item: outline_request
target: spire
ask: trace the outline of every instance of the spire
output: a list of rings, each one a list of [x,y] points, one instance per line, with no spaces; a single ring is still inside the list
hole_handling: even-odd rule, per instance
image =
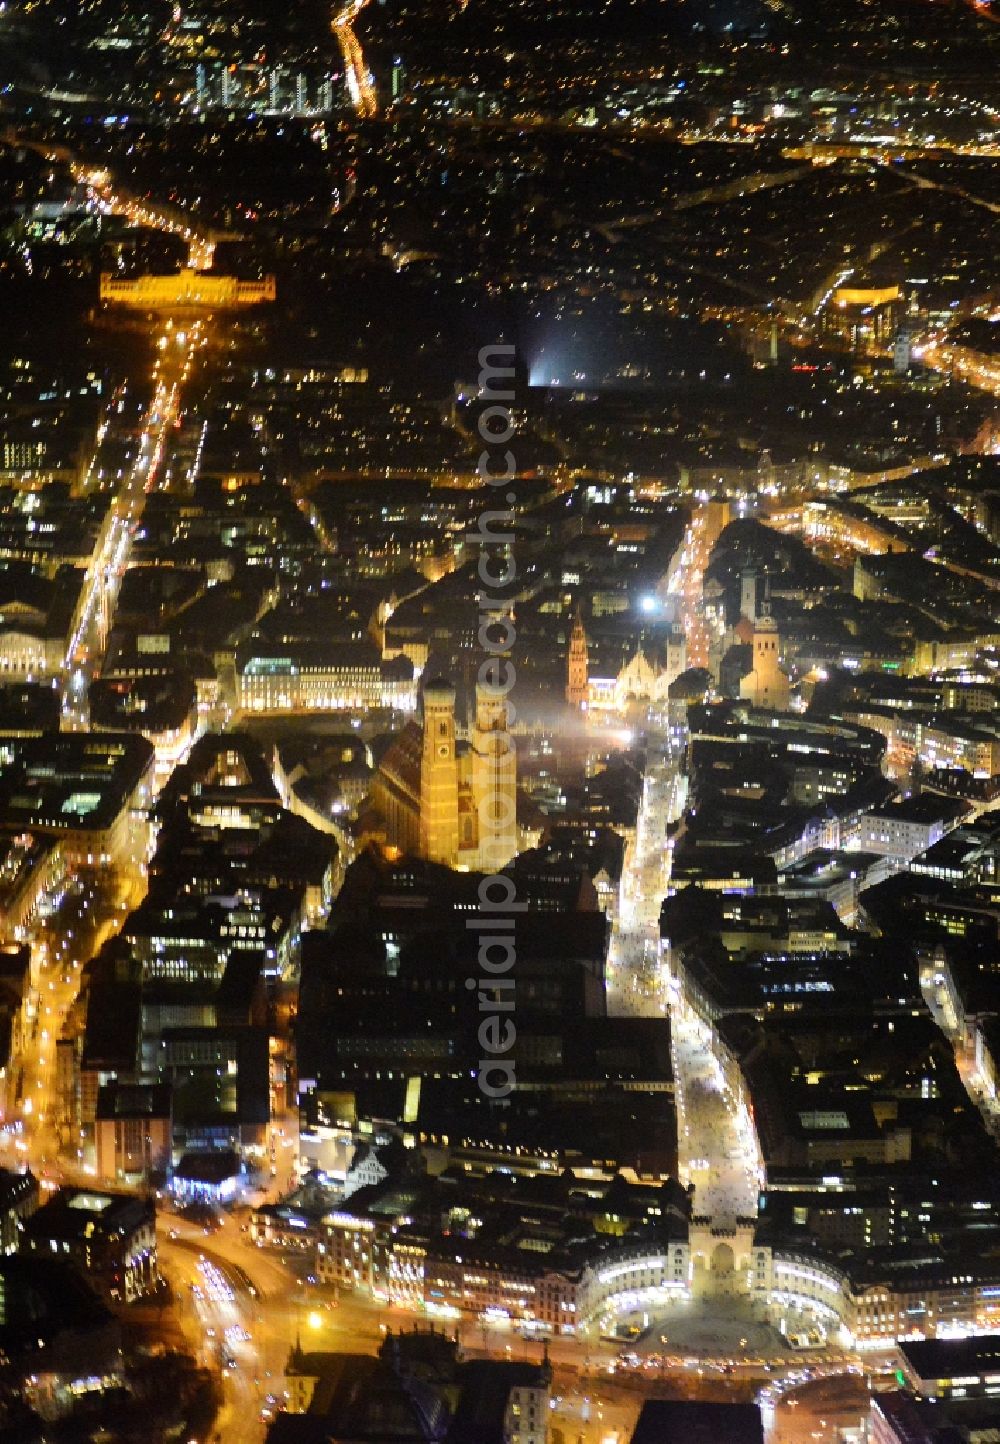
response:
[[[583,622],[581,605],[578,598],[575,613],[575,617],[570,639],[567,660],[567,670],[566,701],[571,707],[582,708],[586,705],[588,694],[589,664],[587,637]]]
[[[771,595],[770,582],[770,575],[768,571],[765,575],[764,597],[761,606],[761,617],[771,619],[772,617]]]

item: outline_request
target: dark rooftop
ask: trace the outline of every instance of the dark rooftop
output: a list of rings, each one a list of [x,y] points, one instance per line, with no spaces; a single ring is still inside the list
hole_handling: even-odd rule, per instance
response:
[[[1000,1373],[1000,1333],[976,1337],[946,1340],[922,1340],[900,1343],[898,1347],[916,1377],[926,1380],[948,1379]]]
[[[678,1401],[648,1401],[644,1404],[630,1444],[763,1444],[764,1436],[760,1410],[756,1405]]]

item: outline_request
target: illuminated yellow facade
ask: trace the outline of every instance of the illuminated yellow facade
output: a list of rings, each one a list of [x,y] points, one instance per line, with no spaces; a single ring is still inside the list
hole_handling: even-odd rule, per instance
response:
[[[457,753],[455,716],[455,691],[451,684],[441,680],[428,686],[424,694],[424,720],[420,783],[420,853],[424,858],[450,866],[455,866],[459,847],[459,767]]]
[[[467,740],[459,740],[455,713],[456,693],[452,684],[442,679],[430,683],[424,690],[422,723],[408,723],[382,760],[372,786],[372,803],[384,826],[385,840],[395,849],[452,867],[500,870],[518,851],[516,752],[508,729],[512,721],[506,693],[500,686],[477,684],[475,719]]]
[[[890,304],[902,299],[902,293],[898,285],[884,287],[850,288],[839,288],[834,291],[832,299],[834,304],[839,307],[878,307]]]
[[[581,615],[578,609],[571,635],[567,666],[566,700],[572,708],[581,708],[586,704],[588,697],[589,668],[587,639]]]
[[[780,640],[776,624],[770,613],[769,603],[765,602],[760,616],[754,623],[752,647],[752,671],[741,681],[741,696],[755,707],[773,711],[787,710],[789,703],[789,681],[780,666]]]
[[[251,281],[186,267],[174,275],[152,275],[122,279],[103,272],[100,279],[100,298],[102,302],[129,306],[142,309],[170,309],[186,307],[201,307],[213,309],[232,309],[273,302],[276,295],[276,283],[273,274]]]

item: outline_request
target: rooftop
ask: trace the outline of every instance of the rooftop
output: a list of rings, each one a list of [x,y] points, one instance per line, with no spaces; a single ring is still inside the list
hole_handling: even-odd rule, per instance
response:
[[[629,1444],[763,1444],[764,1436],[760,1411],[756,1404],[737,1404],[655,1400],[644,1404]]]
[[[930,1381],[980,1377],[985,1373],[993,1375],[1000,1373],[1000,1333],[975,1337],[945,1340],[920,1340],[901,1343],[899,1348],[913,1375],[918,1379]]]
[[[56,1240],[72,1242],[98,1237],[106,1237],[125,1234],[153,1221],[156,1212],[152,1203],[135,1195],[67,1187],[60,1190],[24,1223],[27,1237],[34,1241]]]

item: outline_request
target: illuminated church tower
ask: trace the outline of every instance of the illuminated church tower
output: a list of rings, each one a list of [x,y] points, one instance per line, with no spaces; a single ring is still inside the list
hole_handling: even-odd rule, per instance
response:
[[[754,622],[752,646],[752,670],[741,681],[741,697],[756,707],[776,711],[787,710],[789,703],[789,680],[779,665],[780,641],[777,626],[771,614],[770,599],[764,601]]]
[[[428,860],[451,866],[456,864],[459,848],[458,773],[455,714],[456,693],[454,686],[445,680],[439,679],[428,684],[424,691],[419,817],[420,855]]]
[[[579,709],[586,705],[588,697],[589,671],[588,644],[581,614],[578,606],[570,639],[567,667],[566,701],[571,707]]]
[[[511,731],[506,691],[492,685],[480,683],[476,689],[476,714],[471,740],[472,759],[471,778],[472,799],[477,826],[479,865],[489,871],[497,871],[508,863],[517,851],[516,781],[516,755]]]

